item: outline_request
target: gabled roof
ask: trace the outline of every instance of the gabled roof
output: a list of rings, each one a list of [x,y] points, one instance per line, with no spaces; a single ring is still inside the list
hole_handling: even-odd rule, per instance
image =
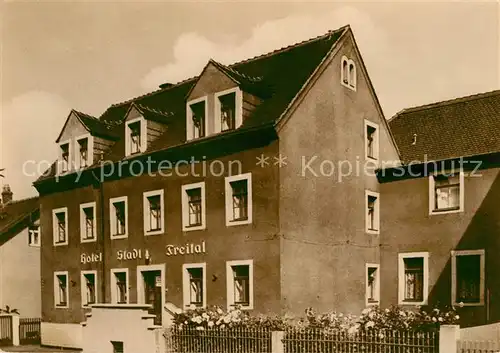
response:
[[[69,120],[72,115],[76,116],[77,118],[87,131],[89,131],[92,135],[114,140],[117,139],[117,136],[111,132],[112,127],[100,120],[94,117],[76,110],[72,109],[66,120],[56,141],[58,143],[64,131]]]
[[[133,102],[131,105],[127,113],[133,108],[134,108],[141,113],[143,117],[147,120],[151,120],[163,123],[168,123],[171,118],[175,115],[173,112],[169,112],[163,111],[149,107],[143,104]]]
[[[262,101],[245,120],[243,124],[238,130],[226,133],[231,134],[275,124],[319,65],[337,43],[342,35],[350,30],[349,26],[345,26],[339,29],[311,39],[262,55],[230,65],[224,65],[211,60],[233,80],[244,86],[254,94],[266,97]],[[186,97],[197,81],[199,76],[172,85],[166,86],[148,94],[120,103],[112,105],[100,116],[99,120],[112,127],[110,131],[118,137],[119,141],[112,146],[103,159],[114,161],[124,158],[124,135],[123,122],[132,104],[145,111],[168,112],[170,124],[175,125],[156,140],[148,149],[148,153],[166,149],[176,146],[185,141]],[[172,138],[172,131],[185,131],[181,141],[177,138]],[[52,174],[39,178],[42,180],[53,176],[54,168]],[[199,141],[190,141],[190,145]]]
[[[500,152],[500,90],[463,97],[412,108],[405,109],[398,113],[389,121],[389,125],[399,149],[403,162],[407,164],[412,161],[434,161]]]
[[[9,202],[9,203],[0,207],[0,245],[4,243],[20,232],[22,230],[38,219],[39,215],[39,198],[37,197],[27,199]]]

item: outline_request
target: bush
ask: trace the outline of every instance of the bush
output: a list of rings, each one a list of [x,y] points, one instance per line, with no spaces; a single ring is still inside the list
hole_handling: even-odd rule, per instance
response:
[[[305,317],[299,318],[261,315],[253,316],[237,307],[233,309],[226,311],[219,307],[207,308],[197,308],[193,307],[187,311],[175,314],[173,324],[178,330],[185,327],[200,330],[210,329],[255,328],[273,330],[284,330],[288,328],[321,329],[353,333],[359,331],[378,330],[405,331],[409,330],[413,331],[428,332],[438,330],[441,324],[457,324],[460,318],[453,309],[421,308],[410,310],[395,306],[385,309],[374,306],[363,310],[360,316],[347,315],[333,311],[317,315],[312,308],[305,309]]]

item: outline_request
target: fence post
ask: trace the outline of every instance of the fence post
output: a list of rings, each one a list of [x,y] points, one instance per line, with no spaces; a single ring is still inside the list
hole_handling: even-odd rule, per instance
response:
[[[459,325],[441,325],[439,333],[439,353],[457,353],[457,349],[458,341],[460,337],[460,329]]]
[[[20,344],[20,337],[19,332],[20,320],[18,315],[14,314],[11,315],[12,333],[12,342],[13,346],[19,346]]]
[[[284,345],[283,341],[284,337],[284,331],[272,331],[271,340],[271,349],[272,353],[284,353]]]

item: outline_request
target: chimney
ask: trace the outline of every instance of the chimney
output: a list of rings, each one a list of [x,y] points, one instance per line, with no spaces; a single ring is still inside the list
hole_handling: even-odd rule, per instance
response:
[[[164,84],[160,84],[159,86],[161,89],[165,89],[173,86],[175,84],[169,83],[162,83]]]
[[[2,193],[1,193],[3,204],[6,204],[12,201],[13,197],[13,194],[8,184],[5,184],[3,187]]]

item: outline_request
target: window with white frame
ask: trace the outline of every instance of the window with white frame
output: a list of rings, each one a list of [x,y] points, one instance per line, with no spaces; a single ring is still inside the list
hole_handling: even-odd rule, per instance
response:
[[[426,251],[421,253],[403,253],[399,254],[399,264],[398,268],[399,276],[399,304],[418,305],[424,305],[427,301],[429,276],[428,267],[428,258],[429,254]]]
[[[346,56],[342,56],[341,63],[341,83],[352,90],[356,90],[356,83],[357,79],[356,74],[356,67],[355,62],[351,59],[347,58]]]
[[[253,309],[253,260],[247,260],[243,261],[228,261],[226,264],[227,288],[227,297],[228,307],[239,306],[244,309]]]
[[[53,222],[53,243],[55,246],[64,245],[68,245],[68,212],[66,207],[62,208],[54,209],[52,213],[53,217],[52,216]]]
[[[216,133],[233,130],[239,127],[242,123],[242,91],[237,87],[235,88],[229,89],[215,94],[215,120],[214,129]]]
[[[366,264],[366,305],[378,305],[380,301],[380,269],[379,271],[380,265],[378,264]]]
[[[472,250],[452,251],[452,301],[453,305],[466,306],[471,306],[484,305],[485,277],[485,252],[483,248],[482,250]]]
[[[182,186],[182,208],[183,230],[186,231],[204,229],[205,227],[205,217],[206,219],[205,210],[205,185],[204,181],[199,183],[189,184]]]
[[[54,273],[54,302],[56,308],[67,308],[69,305],[68,280],[69,281],[68,275],[68,271],[59,271]]]
[[[28,231],[28,242],[29,246],[36,247],[40,247],[41,240],[40,239],[40,226],[36,224],[29,226]]]
[[[110,222],[111,238],[114,239],[126,238],[128,235],[128,213],[127,196],[110,199]]]
[[[82,306],[85,307],[89,306],[89,305],[97,303],[97,271],[81,271],[81,298]]]
[[[58,169],[59,173],[64,173],[69,171],[71,167],[71,145],[70,141],[66,141],[59,144],[59,154]]]
[[[141,117],[129,120],[126,124],[125,138],[126,156],[128,156],[146,151],[147,141],[147,136],[146,121]]]
[[[87,134],[76,138],[77,158],[77,162],[78,168],[84,168],[93,164],[93,135]]]
[[[96,202],[89,202],[91,203],[80,204],[80,236],[81,242],[86,242],[95,241],[97,237],[96,214]]]
[[[225,179],[226,226],[252,223],[252,180],[251,173],[244,174],[227,177]]]
[[[183,295],[184,307],[196,306],[197,307],[206,307],[206,263],[197,263],[195,264],[183,264]]]
[[[365,159],[379,160],[379,131],[378,124],[365,120],[364,123],[365,133],[364,131],[365,137]]]
[[[127,304],[129,299],[128,278],[128,269],[111,269],[112,287],[112,292],[111,290],[112,298],[112,303],[121,304]]]
[[[160,234],[164,232],[164,209],[163,202],[164,190],[154,190],[156,191],[143,192],[143,199],[144,229],[145,235],[151,235]]]
[[[455,172],[439,173],[429,176],[429,206],[431,214],[457,212],[463,211],[464,203],[464,175],[462,171],[453,171]]]
[[[207,97],[202,97],[191,101],[187,103],[187,107],[186,109],[187,113],[186,122],[187,140],[190,140],[205,137],[207,134]]]
[[[365,232],[373,234],[378,234],[380,230],[380,198],[379,193],[367,190],[365,192],[365,208],[366,226]]]

